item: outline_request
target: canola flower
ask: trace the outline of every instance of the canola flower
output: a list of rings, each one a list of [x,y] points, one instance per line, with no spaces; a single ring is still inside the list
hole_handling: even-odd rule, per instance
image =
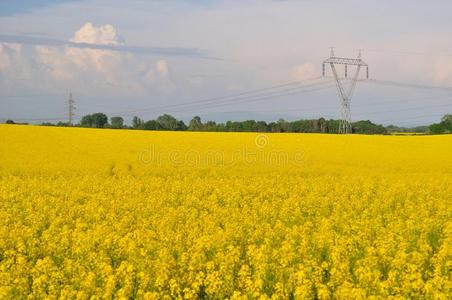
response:
[[[0,299],[255,299],[370,299],[393,298],[450,299],[452,290],[452,136],[353,136],[294,134],[155,132],[0,125]]]

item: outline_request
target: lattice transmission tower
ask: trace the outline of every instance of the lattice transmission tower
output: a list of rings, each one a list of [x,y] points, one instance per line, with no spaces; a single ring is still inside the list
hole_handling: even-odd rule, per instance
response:
[[[68,104],[68,123],[71,125],[73,125],[73,121],[75,114],[75,108],[76,110],[75,104],[75,100],[74,100],[71,92],[69,93]]]
[[[341,118],[339,128],[339,133],[347,134],[352,132],[351,121],[350,103],[358,80],[361,67],[366,67],[366,78],[369,79],[369,69],[367,64],[361,58],[361,52],[359,52],[358,58],[346,58],[336,57],[334,53],[334,48],[331,48],[330,58],[324,60],[322,68],[323,70],[322,74],[325,75],[326,64],[329,64],[335,79],[341,104]],[[357,66],[355,71],[347,90],[344,86],[342,81],[338,74],[336,69],[336,65],[344,65],[345,77],[347,80],[348,76],[348,66]]]

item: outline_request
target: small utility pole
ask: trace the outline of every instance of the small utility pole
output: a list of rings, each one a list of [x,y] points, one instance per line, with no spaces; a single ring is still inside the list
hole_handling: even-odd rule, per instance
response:
[[[323,76],[325,76],[325,65],[330,64],[332,72],[334,76],[336,83],[340,100],[341,100],[341,119],[339,129],[339,133],[347,134],[352,132],[351,124],[351,120],[350,105],[352,96],[356,86],[357,81],[361,67],[366,67],[366,77],[368,80],[369,76],[368,66],[361,58],[361,52],[359,53],[358,58],[344,58],[336,57],[334,53],[334,48],[331,48],[330,58],[326,59],[323,63]],[[351,65],[356,66],[356,72],[351,80],[351,84],[348,90],[346,91],[343,86],[338,74],[335,66],[340,64],[345,65],[345,78],[349,77],[348,76],[348,66]]]
[[[75,109],[76,109],[75,105],[75,101],[72,96],[72,95],[71,91],[69,94],[68,105],[68,123],[71,125],[73,125],[73,119],[75,115]]]

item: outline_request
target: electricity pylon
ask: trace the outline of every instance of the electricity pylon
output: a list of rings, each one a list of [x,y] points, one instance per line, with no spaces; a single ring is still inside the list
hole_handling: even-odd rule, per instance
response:
[[[75,101],[72,96],[72,95],[71,91],[69,94],[68,105],[68,121],[70,125],[73,125],[73,119],[75,115],[75,109],[76,109],[75,105]]]
[[[361,67],[366,67],[366,78],[369,79],[369,70],[368,66],[361,58],[361,51],[356,59],[350,58],[344,58],[336,57],[334,53],[334,48],[331,48],[330,58],[326,59],[323,63],[322,70],[323,68],[323,76],[325,76],[325,65],[330,64],[332,72],[334,76],[337,85],[338,93],[341,103],[341,118],[339,128],[339,133],[347,134],[352,132],[351,123],[350,103],[355,89]],[[338,75],[335,65],[345,65],[345,78],[349,77],[348,76],[348,66],[351,65],[356,66],[356,70],[349,87],[346,91]]]

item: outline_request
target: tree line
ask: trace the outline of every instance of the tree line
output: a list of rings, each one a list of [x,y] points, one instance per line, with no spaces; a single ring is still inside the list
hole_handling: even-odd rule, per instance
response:
[[[219,132],[264,132],[325,133],[337,133],[339,126],[339,120],[319,118],[319,119],[288,121],[281,119],[275,122],[270,122],[250,120],[240,121],[230,121],[218,123],[214,121],[203,122],[199,116],[193,117],[188,124],[181,120],[176,119],[173,115],[164,114],[155,119],[145,121],[137,116],[133,117],[131,126],[126,125],[123,118],[118,116],[108,118],[106,114],[102,113],[95,113],[83,116],[80,122],[77,126],[89,128],[101,128],[124,129],[176,131],[196,131]],[[367,120],[352,123],[353,132],[367,134],[383,134],[387,132],[384,126],[375,124]],[[70,124],[59,123],[58,126],[67,126]],[[45,123],[41,125],[54,125],[49,123]]]
[[[320,133],[338,133],[340,120],[320,118],[318,119],[304,119],[293,121],[288,121],[281,119],[275,122],[270,122],[250,120],[240,121],[229,121],[222,123],[218,123],[214,121],[203,122],[199,116],[193,117],[189,123],[185,124],[183,120],[178,120],[173,116],[168,114],[164,114],[155,119],[145,121],[137,116],[133,117],[131,126],[126,125],[122,117],[116,116],[110,118],[105,114],[100,112],[86,115],[82,117],[79,124],[73,125],[64,122],[52,123],[43,123],[40,125],[49,126],[75,126],[89,128],[133,129],[140,130],[192,131],[225,132],[267,132]],[[368,120],[363,120],[352,123],[352,132],[359,134],[385,134],[395,132],[414,132],[438,134],[445,133],[452,133],[452,114],[447,114],[442,118],[440,123],[436,123],[429,126],[421,126],[412,128],[400,127],[392,125],[386,126],[375,124]],[[14,121],[8,119],[7,123],[14,124]]]
[[[80,127],[109,128],[119,129],[126,128],[141,130],[188,131],[228,132],[274,132],[313,133],[337,133],[340,121],[331,119],[327,120],[323,118],[306,120],[299,120],[290,122],[283,119],[273,122],[257,121],[253,120],[237,121],[228,121],[224,123],[218,123],[214,121],[203,122],[199,116],[194,116],[187,125],[182,120],[178,120],[173,116],[168,114],[164,114],[155,119],[145,121],[136,116],[132,118],[132,127],[124,125],[124,118],[118,116],[110,118],[110,124],[107,116],[102,113],[94,113],[96,114],[87,115],[82,118],[80,123]],[[367,134],[383,134],[387,132],[384,126],[375,124],[368,120],[366,121],[360,121],[352,123],[353,132]]]
[[[443,116],[440,122],[440,123],[431,124],[429,128],[431,133],[435,134],[448,133],[452,133],[452,114],[446,114],[448,115]]]

